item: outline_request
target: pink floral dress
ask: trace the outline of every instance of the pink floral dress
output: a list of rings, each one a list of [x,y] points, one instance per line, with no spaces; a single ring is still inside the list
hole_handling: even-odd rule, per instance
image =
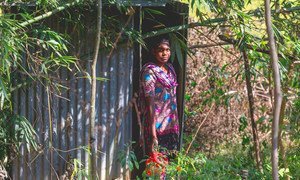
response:
[[[168,73],[164,72],[161,68],[154,63],[148,63],[143,66],[140,75],[140,105],[142,118],[144,126],[145,143],[146,150],[150,148],[150,142],[152,142],[152,137],[150,133],[151,131],[149,119],[149,106],[146,106],[145,101],[145,97],[153,97],[154,100],[152,106],[155,112],[154,115],[155,120],[156,132],[158,140],[160,147],[165,148],[169,150],[178,150],[179,134],[179,127],[177,107],[176,96],[176,91],[177,83],[175,70],[171,64],[167,62],[166,66],[168,69]]]

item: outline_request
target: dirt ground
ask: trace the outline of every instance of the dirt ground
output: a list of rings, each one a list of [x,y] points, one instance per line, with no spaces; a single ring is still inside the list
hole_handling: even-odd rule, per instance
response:
[[[218,38],[218,34],[225,34],[219,29],[213,30],[201,27],[189,30],[188,39],[190,49],[192,53],[191,57],[188,57],[187,64],[186,96],[185,100],[186,104],[186,109],[185,111],[187,115],[185,123],[185,128],[186,142],[190,141],[192,136],[194,136],[199,126],[201,126],[199,131],[193,144],[194,149],[212,153],[215,146],[226,141],[241,141],[241,136],[246,132],[251,136],[250,121],[246,120],[248,125],[245,131],[240,132],[239,129],[244,116],[248,117],[248,100],[246,86],[244,78],[244,67],[243,60],[237,50],[231,45],[224,45],[222,41]],[[257,84],[254,84],[254,96],[257,102],[259,100],[257,95],[258,89]],[[221,42],[223,46],[212,46]],[[260,116],[257,112],[256,119]],[[194,46],[201,46],[197,48]]]

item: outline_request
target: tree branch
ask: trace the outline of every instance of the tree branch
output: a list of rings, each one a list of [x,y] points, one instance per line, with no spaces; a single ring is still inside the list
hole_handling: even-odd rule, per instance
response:
[[[185,29],[192,28],[200,26],[211,26],[215,24],[216,23],[220,23],[225,22],[229,19],[225,18],[216,18],[214,19],[209,19],[202,22],[199,22],[182,25],[179,26],[169,27],[159,30],[153,31],[146,33],[143,35],[143,39],[168,33],[173,32],[179,31]],[[279,13],[288,13],[298,11],[300,10],[300,6],[294,6],[296,7],[286,8],[280,9]],[[257,9],[253,11],[246,12],[246,14],[253,15],[255,16],[255,14],[261,13],[263,12],[259,9]],[[272,13],[277,13],[279,12],[272,11]]]
[[[199,22],[187,24],[178,26],[170,27],[165,28],[160,30],[154,31],[153,31],[146,33],[142,36],[143,38],[144,39],[156,36],[163,34],[179,31],[185,29],[192,28],[200,26],[211,26],[216,23],[221,23],[226,21],[228,19],[226,18],[214,18],[216,19],[211,19],[203,21],[204,22]]]
[[[125,30],[125,29],[131,21],[132,18],[134,13],[132,14],[128,17],[128,18],[121,31],[119,32],[115,41],[112,48],[111,49],[108,55],[107,56],[107,64],[109,60],[110,61],[111,58],[114,50],[115,50],[120,39]]]
[[[212,104],[204,119],[200,124],[198,127],[196,132],[193,137],[191,142],[190,142],[188,147],[186,151],[186,153],[187,155],[192,145],[198,134],[200,129],[204,123],[207,119],[211,112],[214,106],[214,104]]]
[[[220,40],[224,41],[231,44],[236,45],[240,42],[239,41],[231,38],[227,38],[227,37],[223,35],[220,35],[218,36]],[[266,54],[270,54],[270,50],[267,49],[255,48],[251,45],[247,44],[245,44],[245,47],[248,49],[254,50],[258,52],[260,52]],[[284,56],[282,55],[278,53],[278,55],[277,53],[278,57],[282,58],[287,57],[290,59],[295,60],[299,60],[298,58],[290,55],[284,55]]]
[[[218,46],[229,45],[230,44],[231,46],[231,43],[225,42],[216,42],[218,43],[210,44],[203,45],[197,44],[199,45],[193,45],[187,48],[189,48],[189,49],[204,48],[214,47]]]
[[[46,13],[29,20],[19,24],[21,25],[19,26],[23,27],[27,26],[36,22],[42,20],[51,16],[61,11],[65,10],[65,9],[76,5],[82,1],[80,0],[75,0],[74,2],[70,3],[66,3],[65,5],[57,7],[57,8],[52,11]]]
[[[17,6],[28,7],[32,7],[36,6],[36,3],[30,2],[10,2],[12,3],[6,2],[1,2],[0,5],[0,7],[12,7]]]

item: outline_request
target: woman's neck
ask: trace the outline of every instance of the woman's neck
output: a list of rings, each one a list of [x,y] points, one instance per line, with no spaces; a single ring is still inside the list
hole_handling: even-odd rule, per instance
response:
[[[166,63],[164,63],[156,62],[155,64],[161,68],[164,72],[168,73],[169,70],[167,66],[166,67]]]
[[[156,65],[160,67],[164,67],[165,63],[157,62],[155,62]]]

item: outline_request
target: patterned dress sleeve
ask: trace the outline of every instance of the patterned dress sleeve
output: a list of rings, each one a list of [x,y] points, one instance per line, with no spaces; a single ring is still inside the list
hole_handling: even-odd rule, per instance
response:
[[[150,69],[145,69],[145,71],[143,72],[141,81],[145,97],[153,97],[155,94],[155,86],[156,78],[153,71]]]

